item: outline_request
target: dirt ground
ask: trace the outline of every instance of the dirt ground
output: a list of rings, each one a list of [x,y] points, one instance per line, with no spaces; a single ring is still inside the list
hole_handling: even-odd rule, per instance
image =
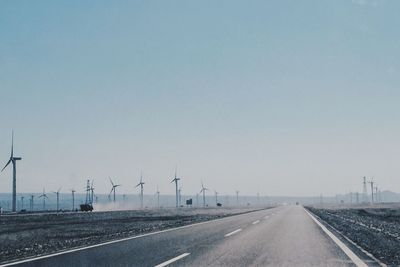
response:
[[[241,213],[249,212],[255,210],[254,208],[231,209],[223,208],[208,208],[204,209],[171,209],[149,210],[121,211],[98,212],[84,213],[63,213],[6,215],[0,216],[0,264],[18,259],[28,258],[33,256],[44,255],[68,249],[90,245],[149,232],[210,220]]]
[[[323,220],[361,247],[373,255],[382,262],[391,266],[400,266],[400,255],[399,251],[400,245],[400,208],[396,205],[382,205],[373,207],[367,206],[355,208],[340,208],[336,207],[326,208],[322,208],[308,207],[309,210]]]

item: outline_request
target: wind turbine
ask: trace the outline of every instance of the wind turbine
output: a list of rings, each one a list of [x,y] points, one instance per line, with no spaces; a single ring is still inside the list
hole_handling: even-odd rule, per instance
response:
[[[157,198],[157,207],[160,208],[159,199],[160,201],[160,192],[158,188],[158,185],[157,188],[157,192],[156,190]]]
[[[179,197],[179,206],[183,205],[182,204],[182,195],[181,194],[182,190],[182,186],[181,186],[178,191]]]
[[[24,206],[24,196],[21,196],[21,210],[23,210]]]
[[[218,192],[214,190],[215,194],[216,206],[218,206],[218,195],[219,193]]]
[[[141,209],[143,209],[143,193],[144,187],[142,186],[146,183],[143,182],[143,178],[142,173],[141,171],[140,182],[134,187],[136,188],[140,186],[141,191],[140,192],[140,197]]]
[[[13,150],[13,140],[14,132],[12,132],[12,142],[11,151],[11,155],[9,160],[1,171],[2,172],[11,162],[13,166],[13,177],[12,194],[12,211],[15,212],[16,210],[16,163],[17,161],[23,159],[20,157],[14,157]]]
[[[53,191],[53,193],[55,193],[57,197],[57,206],[56,204],[57,209],[56,210],[58,214],[59,208],[59,196],[61,188],[61,186],[57,191]]]
[[[34,201],[34,196],[33,193],[30,197],[30,211],[32,212],[33,211]]]
[[[112,180],[111,179],[111,177],[109,177],[110,182],[111,182],[112,188],[109,194],[109,198],[112,192],[113,194],[113,200],[115,203],[116,199],[116,187],[122,186],[119,184],[114,184]]]
[[[176,208],[180,207],[179,206],[179,198],[178,185],[178,181],[182,178],[178,178],[177,175],[177,168],[175,168],[175,176],[173,180],[172,179],[171,183],[175,182],[176,192]]]
[[[75,199],[75,192],[77,192],[73,189],[71,189],[72,197],[72,211],[74,211],[75,207],[74,209]]]
[[[45,194],[45,190],[43,187],[43,194],[39,196],[39,198],[43,198],[43,210],[47,210],[45,209],[46,203],[46,197],[48,199],[46,192]]]
[[[239,206],[239,192],[240,191],[236,190],[236,198],[237,206]]]
[[[199,193],[199,194],[202,193],[203,193],[203,207],[206,207],[205,195],[205,191],[210,189],[205,188],[203,184],[203,181],[201,181],[202,188]]]

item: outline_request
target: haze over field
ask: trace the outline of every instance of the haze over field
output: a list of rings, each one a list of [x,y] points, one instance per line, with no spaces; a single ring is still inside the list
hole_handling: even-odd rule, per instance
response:
[[[118,190],[119,194],[140,192],[133,187],[138,183],[143,169],[146,195],[155,193],[157,185],[162,194],[176,194],[171,182],[176,164],[183,188],[183,194],[194,194],[200,191],[202,178],[206,187],[233,196],[238,189],[244,195],[326,195],[362,190],[362,176],[374,176],[381,190],[400,191],[399,144],[400,56],[400,2],[393,0],[286,1],[0,1],[0,164],[2,168],[10,156],[11,130],[15,129],[15,154],[23,158],[18,163],[17,192],[28,192],[55,191],[61,186],[65,192],[73,187],[83,193],[86,178],[94,179],[97,193],[110,192],[109,176],[122,185]],[[0,192],[11,192],[11,167],[0,174]]]

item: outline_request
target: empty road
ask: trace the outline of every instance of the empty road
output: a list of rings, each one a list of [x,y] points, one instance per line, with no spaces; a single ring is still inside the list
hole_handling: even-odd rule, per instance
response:
[[[156,266],[160,267],[169,265],[174,266],[357,266],[363,266],[363,262],[356,262],[347,255],[323,230],[300,206],[286,206],[272,209],[259,211],[165,231],[104,245],[78,250],[72,252],[20,263],[18,266]]]

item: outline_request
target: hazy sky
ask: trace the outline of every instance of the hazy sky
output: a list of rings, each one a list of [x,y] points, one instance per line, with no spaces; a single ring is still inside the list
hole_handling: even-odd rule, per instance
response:
[[[237,189],[244,194],[293,195],[326,195],[361,190],[361,176],[374,176],[381,188],[400,192],[400,1],[393,0],[271,1],[147,1],[11,1],[0,0],[0,166],[6,164],[10,153],[11,129],[15,130],[15,153],[23,158],[18,167],[18,192],[41,191],[43,186],[49,191],[62,187],[65,192],[72,187],[82,191],[87,177],[94,178],[97,192],[109,192],[108,175],[123,185],[119,193],[139,192],[134,187],[143,169],[146,194],[154,193],[158,184],[161,193],[174,194],[174,186],[170,184],[176,163],[182,180],[183,194],[199,192],[202,178],[206,187],[231,194]],[[0,174],[0,192],[11,192],[11,167]]]

